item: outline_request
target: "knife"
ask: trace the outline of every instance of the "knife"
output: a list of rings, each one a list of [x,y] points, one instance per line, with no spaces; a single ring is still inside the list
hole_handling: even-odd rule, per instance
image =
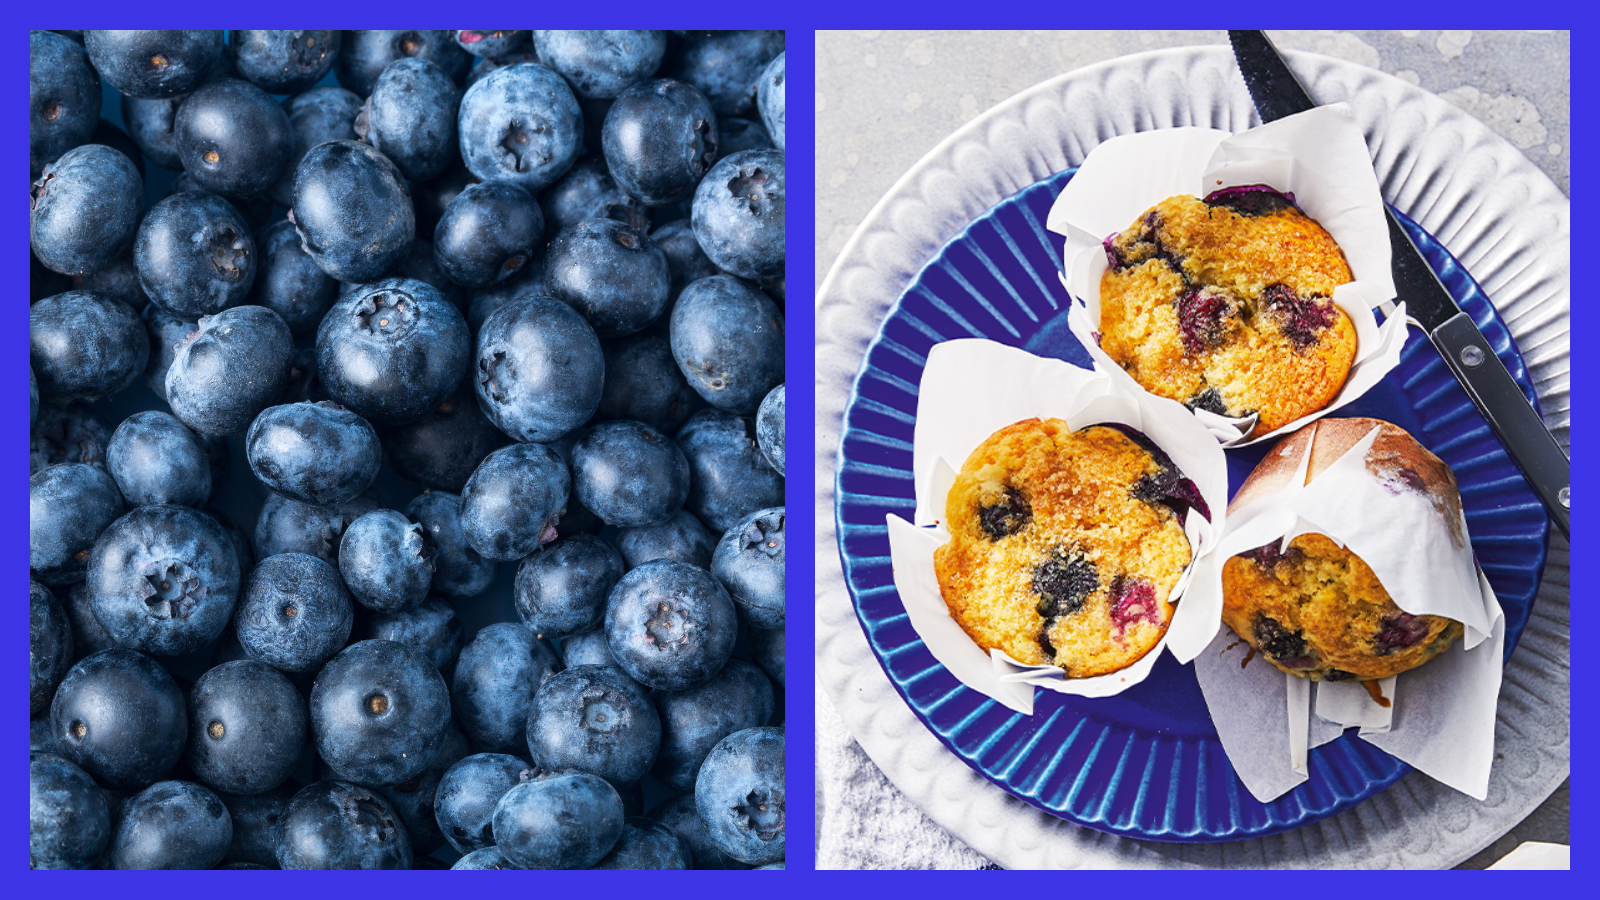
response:
[[[1444,361],[1546,507],[1555,526],[1570,540],[1570,462],[1481,332],[1438,280],[1386,204],[1385,210],[1392,247],[1392,271],[1399,298],[1405,301],[1408,315],[1423,327]],[[1313,108],[1315,104],[1265,34],[1260,31],[1229,31],[1230,42],[1247,88],[1263,121],[1268,122]]]

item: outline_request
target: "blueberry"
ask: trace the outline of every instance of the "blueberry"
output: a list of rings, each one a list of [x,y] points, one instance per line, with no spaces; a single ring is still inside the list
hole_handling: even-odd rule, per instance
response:
[[[93,653],[118,645],[94,615],[87,586],[80,582],[73,585],[65,594],[62,605],[71,625],[73,658],[74,663]]]
[[[447,844],[436,820],[434,808],[438,785],[447,770],[471,752],[467,742],[458,729],[453,726],[448,729],[444,745],[424,772],[398,784],[374,787],[398,814],[405,829],[415,858],[431,853]]]
[[[284,671],[304,673],[315,672],[345,645],[352,629],[352,608],[349,594],[336,570],[326,561],[300,553],[283,553],[263,558],[246,579],[236,618],[237,637],[247,655]]]
[[[466,374],[471,352],[471,338],[461,312],[434,288],[414,279],[390,278],[362,286],[341,298],[324,318],[317,335],[318,373],[330,396],[379,427],[415,422],[450,397]]]
[[[555,524],[565,511],[567,498],[571,490],[571,480],[567,467],[555,453],[542,444],[513,444],[490,453],[469,479],[462,492],[461,528],[468,544],[485,558],[503,561],[518,559],[556,537]]]
[[[1296,351],[1302,351],[1317,342],[1322,332],[1333,325],[1340,312],[1330,298],[1313,296],[1300,297],[1290,286],[1273,283],[1262,292],[1261,305],[1266,318],[1277,323],[1283,334],[1289,338]]]
[[[718,120],[719,150],[722,155],[727,156],[747,150],[771,149],[777,146],[764,125],[760,122],[729,116],[721,116]]]
[[[760,727],[734,733],[718,743],[705,760],[695,787],[696,804],[713,841],[731,856],[749,864],[763,865],[783,860],[785,797],[784,766],[784,730],[776,727]]]
[[[260,264],[249,297],[251,303],[267,307],[278,313],[295,336],[314,333],[321,320],[337,298],[337,282],[326,274],[303,249],[293,223],[281,219],[266,228],[255,238]]]
[[[343,780],[316,781],[296,794],[285,809],[279,822],[276,854],[278,865],[284,869],[407,869],[412,865],[413,857],[407,834],[398,814],[386,800],[367,788]]]
[[[710,570],[717,540],[692,513],[681,509],[673,518],[660,525],[621,528],[618,535],[617,544],[629,570],[656,559],[672,559]]]
[[[292,218],[295,222],[305,250],[331,276],[344,282],[363,283],[383,276],[406,254],[415,236],[414,212],[407,187],[395,164],[373,147],[350,140],[334,140],[311,147],[295,167]]]
[[[479,58],[474,61],[465,81],[465,88],[470,88],[493,71],[522,63],[540,63],[539,57],[530,44],[525,44],[520,47],[503,55],[490,58]],[[585,108],[584,113],[585,121],[588,121],[588,112]]]
[[[685,505],[715,534],[720,535],[750,512],[784,504],[784,480],[766,461],[757,442],[755,423],[750,419],[717,409],[705,409],[695,414],[678,433],[677,440],[689,462],[692,473],[690,493]]]
[[[573,773],[547,776],[520,784],[508,790],[498,803],[492,821],[497,848],[510,862],[524,868],[551,869],[584,869],[596,864],[610,851],[622,834],[624,816],[620,796],[606,781],[589,774]]]
[[[489,182],[467,186],[448,205],[434,233],[434,256],[440,269],[455,282],[468,287],[480,288],[509,280],[530,263],[545,237],[543,212],[529,192],[509,182]]]
[[[200,438],[170,414],[153,409],[132,414],[118,426],[107,449],[107,466],[126,502],[131,506],[162,505],[202,506],[210,496],[213,484],[207,448]]]
[[[436,789],[435,812],[438,827],[449,844],[460,853],[469,854],[493,845],[492,816],[500,798],[514,786],[535,777],[538,773],[529,763],[513,755],[497,753],[478,753],[456,762],[443,775]]]
[[[41,300],[30,307],[30,361],[42,399],[59,402],[77,399],[96,399],[116,393],[129,386],[145,370],[149,352],[148,336],[137,313],[123,301],[90,291],[71,291]]]
[[[458,154],[453,154],[452,161],[443,173],[427,181],[413,183],[411,187],[417,235],[433,235],[440,219],[451,201],[469,185],[479,183],[479,179],[470,172],[461,161]]]
[[[763,123],[779,151],[784,149],[785,114],[785,54],[780,53],[763,71],[757,82],[757,90],[758,106]]]
[[[64,756],[108,787],[121,790],[142,788],[158,780],[178,762],[186,742],[187,724],[184,695],[172,677],[152,657],[121,647],[93,653],[75,665],[62,681],[51,704],[52,728]]]
[[[619,666],[641,684],[661,690],[683,690],[709,681],[731,657],[738,629],[734,605],[726,590],[704,569],[672,560],[656,560],[628,572],[614,588],[608,600],[605,626],[609,647]]]
[[[441,491],[433,491],[416,496],[407,507],[406,516],[421,526],[433,544],[436,552],[434,573],[431,584],[432,590],[455,597],[476,596],[488,588],[494,577],[494,561],[485,559],[467,543],[460,522],[462,500],[458,495]]]
[[[530,32],[523,30],[457,30],[452,33],[457,46],[480,58],[492,58],[501,57],[521,47],[528,39]]]
[[[1424,619],[1402,612],[1383,618],[1381,625],[1381,629],[1374,639],[1376,655],[1387,655],[1399,649],[1412,646],[1428,635],[1428,624]]]
[[[84,403],[75,401],[63,405],[48,403],[42,405],[31,435],[30,474],[36,474],[46,467],[63,463],[79,463],[92,464],[104,469],[106,448],[110,441],[111,430],[93,409]]]
[[[561,651],[564,664],[567,668],[592,665],[616,667],[616,662],[610,651],[604,628],[598,628],[592,631],[569,636],[561,640]],[[621,674],[620,667],[616,670]]]
[[[524,558],[517,570],[514,585],[514,596],[517,613],[529,630],[543,638],[560,638],[594,629],[603,622],[608,594],[625,572],[623,557],[611,545],[591,535],[574,534],[537,549]]]
[[[257,248],[248,224],[236,208],[222,197],[206,193],[184,192],[171,195],[153,207],[140,225],[133,255],[142,287],[151,299],[176,316],[194,318],[215,314],[245,301],[258,274]]]
[[[401,477],[436,491],[460,492],[475,469],[491,452],[510,443],[510,439],[490,422],[479,407],[473,385],[468,379],[464,379],[455,394],[415,422],[386,429],[380,435],[389,466]]]
[[[452,606],[436,597],[430,597],[418,606],[397,612],[364,612],[354,633],[354,640],[380,640],[401,643],[420,651],[442,675],[448,676],[456,662],[462,646],[461,622]]]
[[[451,866],[451,870],[519,870],[520,867],[513,865],[503,855],[498,847],[489,846],[468,853]]]
[[[597,869],[638,870],[684,870],[692,868],[692,856],[672,827],[648,818],[638,817],[625,820],[622,834],[609,854],[593,867]]]
[[[263,504],[253,532],[252,545],[259,560],[282,553],[305,553],[337,567],[339,545],[346,530],[355,519],[382,506],[370,491],[352,500],[326,507],[314,506],[270,493]]]
[[[725,586],[741,617],[757,628],[770,629],[783,627],[785,621],[784,568],[785,559],[784,506],[753,512],[725,532],[715,551],[711,572]]]
[[[124,511],[123,500],[114,480],[103,468],[85,463],[65,463],[44,468],[30,478],[30,570],[34,578],[47,585],[67,584],[84,579],[93,547],[100,536]]]
[[[336,77],[343,87],[363,97],[370,95],[383,70],[394,61],[404,58],[419,58],[433,62],[457,85],[463,82],[473,58],[456,44],[453,31],[427,30],[398,31],[390,30],[345,31],[340,53],[336,62]]]
[[[1302,631],[1290,630],[1277,620],[1269,616],[1259,615],[1253,625],[1253,634],[1256,645],[1268,658],[1282,663],[1291,668],[1300,668],[1309,665],[1308,653],[1309,649]]]
[[[716,265],[730,273],[748,279],[765,279],[784,272],[784,237],[786,197],[783,152],[778,150],[750,150],[724,157],[706,174],[695,191],[692,219],[695,235],[705,253]]]
[[[75,660],[72,630],[67,613],[49,590],[36,582],[30,582],[30,631],[29,646],[30,668],[30,717],[36,717],[48,710],[56,688]]]
[[[331,70],[341,48],[341,35],[339,31],[235,30],[229,32],[226,53],[240,76],[273,94],[299,94],[311,88]]]
[[[671,79],[653,79],[635,84],[623,91],[606,115],[602,136],[602,147],[608,168],[622,189],[649,206],[664,206],[690,200],[719,155],[717,121],[709,101],[699,90],[684,82]]]
[[[679,219],[658,227],[650,236],[652,243],[659,247],[667,258],[671,279],[670,297],[674,302],[687,285],[702,278],[724,273],[705,255],[694,235],[691,220]]]
[[[104,852],[111,834],[110,812],[105,794],[84,771],[63,757],[52,753],[31,753],[29,763],[30,869],[90,869]]]
[[[685,456],[674,441],[649,426],[639,422],[616,420],[595,425],[573,448],[573,489],[578,500],[608,524],[621,527],[660,524],[670,519],[682,507],[690,489],[690,468]]]
[[[573,164],[580,150],[583,129],[582,112],[570,87],[555,71],[534,63],[522,63],[492,71],[468,88],[461,102],[458,126],[461,154],[468,168],[481,180],[507,180],[533,193],[553,183]]]
[[[177,111],[188,94],[182,94],[169,98],[139,99],[123,93],[120,104],[122,118],[129,135],[146,159],[158,166],[175,171],[182,171],[182,164],[178,150],[175,129]]]
[[[89,142],[99,119],[101,90],[99,77],[82,47],[61,36],[46,31],[30,31],[30,58],[29,125],[30,177],[37,178],[46,165],[70,150]]]
[[[94,273],[72,276],[71,283],[73,289],[96,292],[116,299],[127,304],[137,312],[142,312],[149,304],[149,298],[138,279],[137,269],[131,249],[108,266]]]
[[[188,334],[178,346],[166,379],[166,396],[176,418],[203,435],[229,435],[246,430],[259,412],[278,400],[286,385],[293,344],[287,325],[275,312],[260,306],[241,306],[199,319],[197,330]]]
[[[660,65],[666,50],[667,36],[664,31],[532,31],[533,43],[541,62],[565,77],[580,98],[615,98],[630,85],[654,74]]]
[[[671,279],[665,256],[644,234],[615,219],[586,219],[561,230],[551,241],[545,260],[547,288],[552,296],[568,304],[582,314],[601,338],[621,337],[639,331],[659,317],[667,308]]]
[[[290,124],[292,139],[291,154],[283,175],[266,192],[275,203],[286,206],[293,206],[294,174],[300,162],[309,150],[325,142],[342,140],[355,141],[359,139],[353,125],[363,105],[362,98],[341,87],[328,85],[297,93],[283,101],[282,106]]]
[[[162,781],[151,786],[127,801],[108,848],[108,858],[116,869],[211,869],[222,861],[232,841],[232,823],[226,808],[214,793],[199,785],[181,781]]]
[[[780,475],[784,473],[785,401],[784,384],[779,384],[763,400],[757,412],[757,442],[767,460]]]
[[[260,794],[250,795],[217,794],[229,813],[232,826],[232,840],[224,859],[226,863],[241,864],[270,869],[277,869],[276,848],[278,824],[290,800],[303,787],[296,780],[289,779],[278,786]]]
[[[699,814],[693,793],[679,795],[662,803],[650,811],[649,816],[659,822],[673,829],[690,855],[691,867],[695,869],[718,869],[727,870],[749,869],[748,865],[727,855],[711,840],[704,821]]]
[[[630,786],[641,779],[650,769],[661,742],[661,719],[644,689],[621,670],[610,666],[586,665],[568,668],[546,679],[534,695],[527,722],[527,745],[534,762],[547,771],[570,770],[595,775],[614,785]]]
[[[339,775],[372,784],[397,784],[423,772],[442,747],[450,724],[449,696],[442,675],[420,651],[394,641],[371,640],[354,643],[332,659],[319,674],[311,695],[310,716],[318,753]]]
[[[197,779],[217,791],[238,794],[255,794],[275,788],[287,780],[299,759],[306,740],[308,727],[306,702],[288,678],[269,665],[251,660],[240,660],[217,665],[201,675],[190,692],[187,710],[190,729],[185,759]]]
[[[356,519],[345,532],[340,544],[339,563],[340,572],[355,599],[370,609],[393,612],[415,607],[426,598],[433,574],[435,550],[421,526],[413,523],[402,513],[392,510],[375,510]]]
[[[452,708],[463,729],[478,747],[495,752],[510,752],[527,745],[526,730],[530,703],[543,682],[562,668],[560,658],[550,645],[518,623],[496,623],[484,627],[462,651],[452,681]]]
[[[423,181],[443,173],[457,152],[456,121],[462,91],[437,64],[421,58],[405,58],[394,61],[383,69],[355,122],[355,130],[361,138],[388,157],[409,181]]]
[[[603,157],[596,155],[582,157],[558,182],[541,192],[539,200],[546,216],[548,229],[555,232],[589,218],[604,218],[615,219],[641,232],[648,232],[651,221],[651,211],[645,204],[622,190],[612,176]]]
[[[760,291],[732,277],[723,275],[701,279],[685,287],[672,311],[670,323],[671,346],[675,360],[690,386],[714,407],[745,415],[754,414],[769,391],[784,380],[784,317],[773,302]]]
[[[223,59],[224,31],[143,30],[139,31],[84,31],[84,44],[91,61],[105,82],[125,94],[142,99],[169,98],[192,90],[206,79]]]
[[[481,409],[491,422],[515,439],[527,441],[553,441],[587,421],[598,407],[604,381],[604,359],[599,341],[589,323],[569,306],[550,297],[534,296],[510,300],[488,317],[477,336],[475,386]]]
[[[684,690],[656,692],[653,697],[662,722],[663,738],[652,772],[665,786],[680,791],[693,791],[701,765],[715,745],[729,735],[744,729],[767,726],[775,709],[774,692],[767,677],[754,664],[731,658],[712,679],[698,686]]]
[[[138,172],[127,156],[102,144],[87,144],[67,152],[44,168],[31,190],[30,219],[30,241],[34,256],[48,269],[68,275],[88,275],[112,264],[132,246],[144,209],[143,184]]]
[[[381,465],[381,448],[376,431],[362,418],[332,402],[287,404],[270,407],[257,416],[246,435],[245,446],[252,472],[270,489],[300,502],[326,506],[352,499],[369,488]]]
[[[775,57],[784,51],[784,31],[706,31],[688,33],[681,48],[663,70],[663,74],[684,80],[694,85],[710,99],[718,115],[747,115],[755,111],[756,83],[764,67]]]
[[[251,197],[261,194],[281,178],[290,163],[293,149],[293,135],[285,110],[263,89],[249,82],[235,79],[221,79],[208,82],[193,91],[180,107],[175,124],[179,153],[184,169],[200,188],[233,197]]]
[[[113,523],[98,539],[89,561],[87,581],[95,615],[120,645],[155,655],[170,656],[192,652],[220,635],[232,616],[240,585],[239,564],[232,542],[213,518],[197,510],[181,506],[140,506]]]

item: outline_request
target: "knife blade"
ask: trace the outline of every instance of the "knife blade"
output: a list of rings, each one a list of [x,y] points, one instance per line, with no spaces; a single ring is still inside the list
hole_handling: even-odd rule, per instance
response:
[[[1392,271],[1399,298],[1405,301],[1408,315],[1423,328],[1444,361],[1548,510],[1552,522],[1570,541],[1570,461],[1475,324],[1443,286],[1386,204],[1385,210],[1392,247]],[[1313,108],[1316,104],[1263,31],[1229,31],[1229,39],[1248,91],[1264,123]]]

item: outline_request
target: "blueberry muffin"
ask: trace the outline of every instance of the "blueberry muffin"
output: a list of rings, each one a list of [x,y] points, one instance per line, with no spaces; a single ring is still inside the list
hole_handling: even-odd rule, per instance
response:
[[[1260,416],[1254,433],[1265,433],[1325,407],[1341,389],[1356,354],[1356,327],[1331,299],[1335,286],[1354,280],[1343,253],[1329,234],[1294,205],[1292,196],[1256,184],[1220,190],[1204,198],[1177,196],[1164,200],[1104,242],[1110,267],[1101,279],[1100,347],[1148,392],[1232,417]]]
[[[951,540],[935,552],[935,567],[942,594],[953,618],[981,648],[1002,650],[1023,664],[1054,664],[1076,679],[1116,671],[1140,658],[1157,644],[1174,614],[1168,598],[1192,556],[1182,521],[1191,506],[1210,517],[1196,487],[1144,435],[1120,425],[1095,425],[1073,432],[1062,419],[1028,419],[1003,428],[979,445],[966,460],[947,497],[946,512]]]

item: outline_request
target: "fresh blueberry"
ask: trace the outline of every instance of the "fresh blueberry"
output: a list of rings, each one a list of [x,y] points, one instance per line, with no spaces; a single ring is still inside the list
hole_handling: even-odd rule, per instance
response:
[[[50,590],[39,583],[30,581],[30,634],[29,645],[30,667],[30,717],[36,717],[48,710],[56,687],[75,661],[72,630],[67,614]]]
[[[433,235],[434,256],[440,269],[455,282],[468,287],[480,288],[512,279],[531,261],[545,238],[543,213],[531,194],[510,182],[489,182],[467,186],[453,199],[445,210]]]
[[[718,120],[719,150],[722,156],[728,156],[747,150],[771,149],[776,146],[764,125],[756,121],[728,116],[721,116]]]
[[[571,490],[571,478],[567,467],[557,455],[545,445],[528,443],[508,446],[491,453],[471,476],[462,491],[461,528],[468,544],[486,558],[502,561],[519,559],[556,537],[555,526],[565,511],[567,498]]]
[[[539,774],[529,763],[513,755],[497,753],[479,753],[460,760],[447,770],[436,788],[435,814],[439,830],[454,849],[466,855],[493,845],[492,817],[500,798],[513,787]]]
[[[337,567],[339,546],[346,530],[355,519],[382,506],[376,496],[370,491],[352,500],[326,507],[314,506],[270,493],[263,504],[253,532],[252,544],[256,557],[262,560],[281,553],[301,553],[310,555]]]
[[[773,302],[760,291],[732,277],[723,275],[701,279],[685,287],[671,313],[670,333],[673,355],[688,384],[713,406],[744,415],[754,414],[770,389],[784,381],[784,317]]]
[[[284,110],[265,90],[245,80],[220,79],[208,82],[193,91],[180,107],[175,124],[179,153],[185,172],[203,189],[232,197],[253,197],[265,191],[281,178],[291,161],[294,136]]]
[[[572,472],[574,493],[579,501],[608,524],[620,527],[651,525],[666,522],[682,508],[690,488],[690,467],[683,453],[674,441],[647,425],[635,421],[617,420],[597,424],[573,448]]]
[[[125,94],[142,99],[168,98],[190,91],[210,76],[223,58],[224,31],[173,31],[145,30],[141,31],[84,31],[84,44],[91,61],[105,82]]]
[[[283,101],[282,107],[289,120],[292,137],[292,150],[283,175],[266,192],[272,201],[283,206],[293,206],[294,175],[299,163],[310,149],[328,141],[359,140],[354,128],[354,122],[362,107],[362,98],[341,87],[326,85],[295,94]]]
[[[692,470],[690,493],[685,505],[715,534],[720,535],[749,513],[784,504],[784,480],[766,461],[757,441],[755,423],[751,419],[718,409],[706,409],[696,413],[678,433],[677,438]]]
[[[413,30],[409,31],[377,30],[345,31],[335,68],[337,79],[343,87],[363,97],[370,95],[385,68],[396,60],[407,58],[420,58],[433,62],[457,85],[461,85],[474,58],[455,43],[453,30]]]
[[[709,98],[717,115],[751,115],[756,109],[756,83],[762,71],[773,58],[784,51],[784,31],[702,31],[688,33],[680,49],[663,69],[663,75],[689,82]]]
[[[629,570],[658,559],[672,559],[710,570],[717,540],[694,515],[686,510],[680,510],[673,518],[660,525],[620,528],[617,540],[617,545]]]
[[[715,745],[729,735],[744,729],[767,726],[775,709],[774,693],[770,681],[754,664],[731,658],[711,680],[692,688],[676,691],[658,691],[653,695],[662,723],[663,734],[661,748],[651,771],[661,783],[676,791],[693,791],[701,765]]]
[[[460,311],[429,284],[411,279],[393,277],[362,286],[341,298],[324,318],[317,335],[319,377],[331,397],[381,428],[417,421],[451,396],[467,370],[472,350],[471,336]]]
[[[101,857],[110,839],[111,829],[109,806],[105,794],[87,773],[63,757],[53,753],[31,753],[29,762],[30,850],[30,869],[89,869]]]
[[[146,172],[142,153],[126,132],[116,124],[102,117],[98,122],[90,139],[90,143],[106,145],[121,153],[131,161],[142,179],[146,176]]]
[[[489,846],[468,853],[461,857],[450,869],[455,870],[519,870],[520,867],[513,865],[503,855],[498,847]]]
[[[363,610],[354,633],[355,641],[380,640],[401,643],[420,651],[441,674],[448,677],[462,648],[461,622],[452,606],[436,597],[430,597],[418,606],[397,612],[368,612]]]
[[[79,463],[92,464],[104,469],[106,448],[110,441],[111,430],[93,409],[82,401],[63,404],[43,403],[31,432],[30,475],[35,474],[49,466],[64,463]]]
[[[31,190],[30,217],[30,241],[34,256],[48,269],[68,275],[86,275],[111,265],[132,246],[144,209],[144,190],[139,173],[127,156],[102,144],[87,144],[67,152],[44,168]]]
[[[590,155],[582,158],[556,183],[542,192],[539,198],[549,231],[555,232],[590,218],[609,218],[622,222],[641,232],[648,232],[651,222],[651,211],[645,204],[622,190],[612,176],[602,156]]]
[[[580,151],[583,132],[582,112],[569,84],[555,71],[538,64],[525,63],[496,69],[469,87],[461,101],[458,126],[461,154],[468,168],[481,180],[507,180],[534,194],[556,181],[572,165]]]
[[[592,868],[598,869],[627,870],[686,870],[692,868],[692,856],[673,828],[650,818],[636,817],[625,820],[623,832],[611,852]]]
[[[139,506],[112,524],[99,538],[90,557],[87,579],[95,615],[120,645],[158,656],[172,656],[192,652],[219,636],[232,617],[240,586],[239,564],[232,542],[214,519],[200,511],[184,506]]]
[[[700,818],[693,793],[679,795],[662,803],[650,811],[649,816],[673,829],[690,855],[692,869],[748,870],[748,865],[727,855],[710,838],[704,820]]]
[[[380,435],[389,466],[401,477],[435,491],[461,492],[475,468],[492,452],[510,443],[510,439],[490,422],[479,407],[473,384],[466,378],[454,394],[416,422],[385,429]]]
[[[183,191],[169,196],[153,207],[140,226],[133,251],[141,285],[150,298],[176,316],[192,319],[215,314],[245,301],[256,278],[259,264],[256,245],[247,222],[234,206],[218,195]]]
[[[671,280],[665,255],[642,233],[615,219],[587,219],[563,229],[552,239],[546,255],[546,287],[555,298],[572,306],[593,326],[598,337],[611,338],[634,334],[660,317],[667,307]]]
[[[716,118],[710,103],[700,91],[685,82],[665,78],[639,82],[624,90],[607,113],[602,133],[602,146],[607,166],[620,187],[649,206],[664,206],[691,200],[701,179],[710,171],[719,154]]]
[[[457,45],[475,57],[486,58],[497,58],[519,49],[528,39],[530,32],[525,30],[457,30],[452,33]]]
[[[757,83],[757,92],[758,106],[762,121],[778,150],[784,150],[785,110],[785,53],[780,53],[763,71]]]
[[[541,777],[515,786],[502,795],[491,821],[497,848],[512,864],[531,869],[586,869],[603,859],[622,835],[624,820],[622,801],[610,784],[592,774],[568,773]]]
[[[518,623],[496,623],[484,627],[462,651],[454,672],[452,687],[452,708],[463,729],[478,747],[495,752],[513,752],[527,744],[526,730],[530,704],[539,687],[561,668],[560,657],[550,645]]]
[[[284,869],[409,869],[413,859],[408,837],[398,814],[390,804],[375,792],[356,784],[334,779],[310,784],[292,798],[279,821],[276,855],[278,865]]]
[[[355,122],[355,130],[361,138],[388,157],[409,181],[424,181],[443,173],[457,152],[456,121],[462,91],[438,65],[423,58],[405,58],[396,60],[383,69]]]
[[[203,435],[229,435],[246,430],[257,415],[279,398],[285,388],[294,344],[287,326],[273,310],[258,306],[239,306],[199,319],[196,331],[189,333],[177,347],[166,381],[166,397],[176,418]]]
[[[415,857],[421,857],[445,846],[446,842],[437,822],[434,809],[439,783],[447,770],[471,753],[468,741],[453,724],[448,730],[444,744],[427,768],[420,774],[398,784],[373,787],[399,815]]]
[[[784,473],[785,403],[784,384],[778,384],[762,402],[757,414],[757,442],[767,460],[780,475]]]
[[[127,304],[137,312],[142,312],[149,304],[149,298],[138,279],[137,267],[130,249],[107,267],[91,274],[73,276],[71,280],[72,289],[91,291],[115,298]]]
[[[304,248],[329,275],[343,282],[362,283],[382,277],[406,254],[415,236],[414,214],[409,192],[399,170],[386,156],[368,145],[348,140],[334,140],[311,147],[295,167],[292,218],[296,225]]]
[[[83,580],[97,539],[124,511],[124,503],[116,484],[104,468],[86,463],[64,463],[43,469],[30,478],[30,568],[32,577],[47,585],[61,585]]]
[[[46,165],[70,150],[89,142],[99,119],[101,91],[100,79],[83,48],[70,40],[47,31],[30,31],[29,143],[31,178],[37,178]]]
[[[110,862],[116,869],[209,869],[221,862],[232,842],[232,823],[226,808],[213,792],[199,785],[183,781],[163,781],[152,785],[126,802],[107,851]]]
[[[705,760],[695,787],[696,804],[714,842],[731,856],[748,864],[765,865],[784,859],[785,784],[784,779],[784,729],[776,727],[758,727],[734,733],[718,743]]]
[[[432,590],[455,597],[474,597],[487,589],[494,577],[494,561],[485,559],[467,543],[460,523],[462,500],[458,495],[441,491],[431,491],[416,496],[406,508],[406,516],[419,524],[428,535],[436,551]]]
[[[533,761],[546,771],[569,770],[593,774],[615,785],[629,786],[639,781],[651,768],[661,741],[661,719],[644,688],[615,667],[587,665],[568,668],[546,679],[534,696],[527,722],[527,743]]]
[[[372,640],[354,643],[332,659],[319,674],[311,695],[310,717],[319,755],[341,776],[372,784],[397,784],[423,772],[440,750],[448,732],[451,715],[448,690],[441,675],[426,656],[414,648],[391,641]]]
[[[614,588],[608,601],[605,626],[609,647],[619,666],[639,683],[659,690],[683,690],[709,681],[729,660],[737,637],[738,625],[734,605],[726,590],[706,570],[673,560],[656,560],[628,572]]]
[[[393,612],[415,607],[426,599],[433,573],[435,551],[422,526],[413,523],[402,513],[392,510],[375,510],[356,519],[345,532],[339,550],[339,569],[354,599],[373,610]]]
[[[262,868],[277,869],[276,848],[278,824],[290,800],[303,786],[291,778],[278,786],[260,794],[249,795],[217,794],[229,813],[233,829],[231,844],[224,858],[225,863],[240,863]]]
[[[725,587],[734,601],[741,617],[757,628],[770,629],[782,627],[785,621],[784,576],[785,550],[784,524],[785,518],[784,506],[751,512],[724,533],[715,551],[711,572]]]
[[[617,667],[616,661],[611,655],[604,628],[596,628],[595,630],[569,636],[561,641],[561,652],[565,668],[573,668],[579,666],[604,666]],[[621,673],[620,667],[616,670]]]
[[[604,345],[605,363],[605,379],[598,413],[602,418],[636,420],[667,434],[677,431],[704,402],[688,384],[674,361],[669,338],[664,328],[653,326],[645,331]]]
[[[142,314],[148,337],[148,360],[145,372],[145,382],[159,399],[165,401],[166,377],[176,353],[176,347],[189,333],[198,330],[198,318],[190,319],[173,315],[158,304],[150,303]]]
[[[321,320],[337,298],[337,282],[326,274],[303,249],[293,223],[279,219],[256,237],[259,266],[249,298],[251,303],[267,307],[278,313],[296,337],[314,333]]]
[[[529,630],[543,638],[561,638],[597,628],[604,619],[606,600],[612,588],[625,572],[622,556],[609,544],[589,534],[573,534],[537,549],[524,558],[518,568],[514,584],[514,596],[517,612]]]
[[[667,47],[667,36],[665,31],[536,31],[531,34],[540,62],[564,76],[580,98],[615,98],[632,84],[653,75],[660,66]]]
[[[692,220],[697,239],[707,256],[722,269],[745,279],[764,279],[784,273],[785,208],[786,204],[784,153],[778,150],[749,150],[721,158],[700,183],[695,193]]]
[[[382,465],[381,448],[376,431],[362,418],[332,402],[288,404],[270,407],[257,416],[245,436],[245,448],[252,471],[268,488],[300,502],[324,506],[336,504],[356,497],[370,486]]]
[[[278,786],[288,778],[300,758],[308,730],[306,702],[288,678],[269,665],[251,660],[240,660],[217,665],[201,675],[190,692],[187,709],[190,728],[185,760],[197,778],[216,791],[237,794],[257,794]]]
[[[146,410],[132,414],[118,426],[107,449],[107,469],[115,480],[124,499],[130,506],[163,505],[202,506],[210,496],[213,484],[207,448],[200,438],[170,414],[154,410]]]
[[[79,581],[66,591],[62,605],[71,625],[73,658],[74,663],[95,652],[116,647],[116,642],[94,615],[87,585]]]
[[[96,399],[116,393],[131,385],[146,368],[149,352],[148,336],[137,313],[124,302],[96,292],[75,290],[41,300],[30,307],[30,363],[43,399],[56,402]]]
[[[588,420],[598,407],[604,380],[604,359],[601,346],[590,324],[570,306],[550,297],[532,296],[510,300],[488,317],[477,336],[475,386],[481,411],[500,429],[517,440],[546,442],[555,440]]]
[[[341,31],[235,30],[229,32],[226,53],[239,75],[272,94],[299,94],[311,88],[330,71],[341,47]]]
[[[130,137],[145,158],[156,165],[169,170],[182,171],[182,163],[178,152],[175,126],[177,111],[188,94],[181,94],[172,98],[140,99],[124,94],[120,102],[122,118]]]
[[[337,572],[328,562],[312,556],[291,552],[265,557],[246,580],[236,619],[237,638],[248,656],[288,672],[313,673],[343,647],[352,629],[352,608],[349,594]]]
[[[138,789],[157,781],[179,761],[188,735],[184,693],[170,675],[153,658],[120,646],[93,654],[76,664],[62,681],[51,704],[52,730],[66,757],[108,787],[121,790]]]

